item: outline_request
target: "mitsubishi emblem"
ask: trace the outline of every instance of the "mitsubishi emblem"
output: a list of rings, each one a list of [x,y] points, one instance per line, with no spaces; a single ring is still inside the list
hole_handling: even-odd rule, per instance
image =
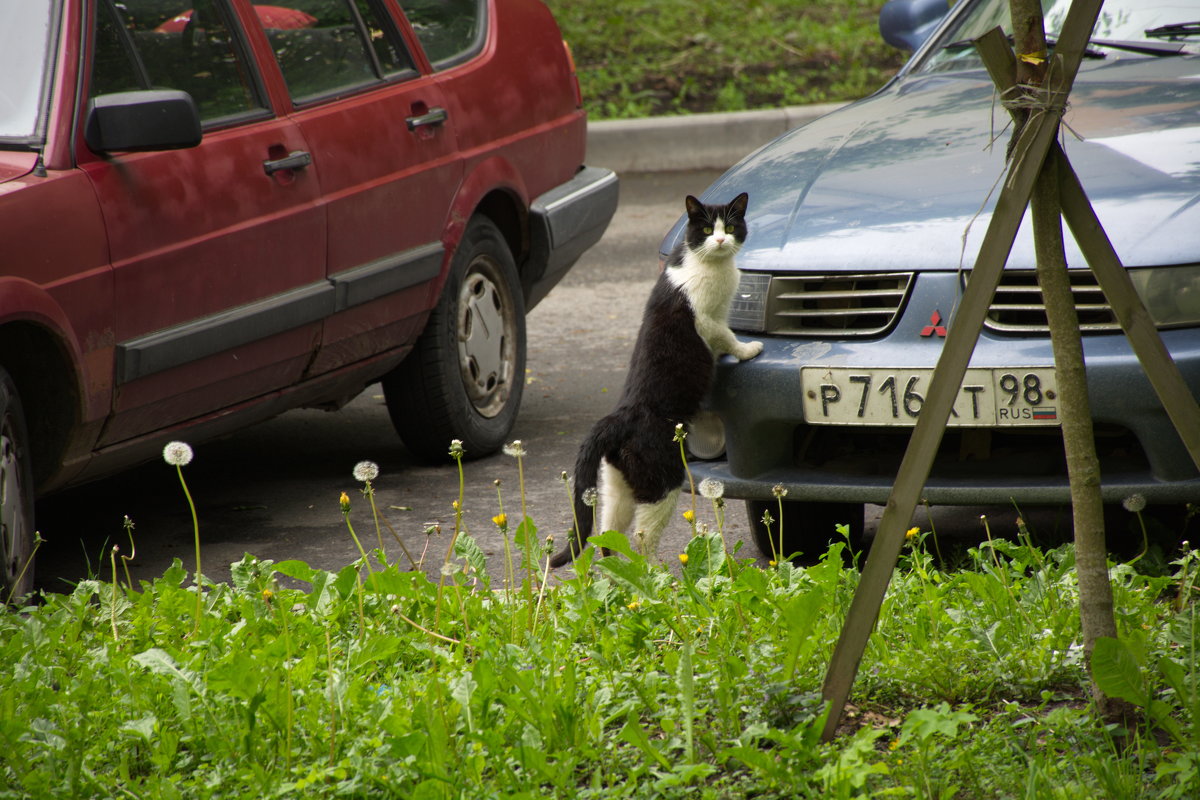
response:
[[[920,333],[920,337],[929,337],[935,334],[940,337],[944,338],[947,334],[947,329],[942,323],[942,318],[939,310],[935,309],[931,315],[930,320],[930,324],[924,327]]]

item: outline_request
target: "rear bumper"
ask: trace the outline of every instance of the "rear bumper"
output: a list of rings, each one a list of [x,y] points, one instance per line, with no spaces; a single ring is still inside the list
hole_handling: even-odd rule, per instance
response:
[[[570,180],[536,198],[530,206],[530,226],[531,236],[530,269],[525,272],[524,288],[527,310],[533,308],[561,279],[580,256],[600,239],[616,211],[619,191],[619,181],[616,174],[609,169],[585,166]]]

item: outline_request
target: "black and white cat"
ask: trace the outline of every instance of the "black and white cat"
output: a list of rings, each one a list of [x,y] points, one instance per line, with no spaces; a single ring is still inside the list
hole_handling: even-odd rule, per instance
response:
[[[632,355],[627,379],[616,409],[595,424],[577,455],[574,478],[574,503],[577,526],[566,547],[550,560],[558,568],[582,552],[593,526],[593,511],[584,501],[585,492],[594,487],[598,492],[599,530],[624,532],[644,556],[656,561],[658,541],[673,513],[686,473],[675,436],[676,424],[685,424],[696,414],[712,380],[716,358],[727,353],[742,361],[759,355],[763,342],[740,342],[727,325],[728,310],[739,279],[734,259],[746,237],[747,193],[742,193],[725,205],[706,205],[689,195],[685,202],[688,218],[684,239],[674,250],[650,295]]]

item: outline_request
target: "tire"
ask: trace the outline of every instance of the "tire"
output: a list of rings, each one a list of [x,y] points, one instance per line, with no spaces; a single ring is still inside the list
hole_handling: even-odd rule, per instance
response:
[[[24,413],[15,384],[7,372],[0,367],[0,562],[0,597],[5,603],[18,600],[32,592],[34,573],[32,559],[34,539],[34,509],[31,459]]]
[[[501,231],[486,217],[476,216],[471,220],[454,255],[443,292],[411,354],[381,381],[392,425],[410,451],[425,462],[445,463],[451,440],[461,439],[467,459],[490,455],[503,445],[515,422],[522,396],[526,355],[525,307],[514,259]]]
[[[842,537],[836,532],[836,524],[849,525],[849,548],[852,553],[861,550],[864,525],[864,505],[856,503],[809,503],[794,501],[784,501],[782,515],[782,557],[798,554],[793,560],[798,565],[816,564],[832,542],[842,541]],[[754,540],[764,558],[774,559],[780,545],[780,512],[778,501],[747,500],[746,509]],[[773,521],[769,534],[762,520],[764,511],[769,511]]]

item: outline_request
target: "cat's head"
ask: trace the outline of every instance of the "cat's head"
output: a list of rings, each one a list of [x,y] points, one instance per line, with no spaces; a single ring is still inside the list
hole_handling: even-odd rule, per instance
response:
[[[739,250],[745,239],[747,232],[745,217],[748,200],[748,194],[743,192],[726,204],[704,204],[689,194],[685,199],[688,221],[685,231],[685,241],[688,249],[701,258],[731,256]]]

